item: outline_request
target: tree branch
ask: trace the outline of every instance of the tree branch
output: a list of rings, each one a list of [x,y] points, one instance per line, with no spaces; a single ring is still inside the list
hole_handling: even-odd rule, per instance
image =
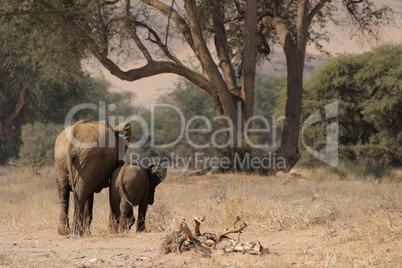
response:
[[[271,49],[267,41],[263,32],[264,28],[264,26],[262,22],[261,24],[258,31],[258,36],[260,40],[261,44],[258,47],[259,52],[263,54],[268,55],[271,53]]]
[[[5,124],[6,126],[9,125],[18,117],[22,110],[26,102],[25,96],[30,86],[38,77],[35,73],[33,70],[30,76],[27,80],[24,81],[20,94],[19,99],[15,107],[14,111],[8,118]]]
[[[310,25],[313,19],[324,6],[329,0],[320,0],[314,7],[310,12],[308,15],[308,22]]]
[[[171,18],[173,8],[175,1],[176,0],[172,0],[172,3],[170,8],[170,12],[168,18],[166,30],[165,42],[165,46],[167,46],[169,33],[170,18]]]
[[[203,36],[200,25],[198,19],[196,5],[196,0],[185,0],[184,5],[188,18],[188,21],[194,43],[196,57],[198,58],[206,74],[208,80],[213,81],[216,87],[221,103],[225,103],[224,110],[224,114],[232,118],[236,118],[237,110],[233,101],[233,95],[228,89],[228,87],[221,75],[218,68],[215,63],[209,51]]]
[[[226,32],[224,24],[222,9],[219,0],[210,0],[211,10],[213,20],[214,28],[214,34],[215,38],[214,38],[216,50],[219,58],[220,64],[226,83],[231,90],[237,88],[236,78],[234,70],[231,64],[229,53],[229,48],[227,40]]]
[[[282,19],[277,17],[273,17],[269,15],[267,15],[262,18],[262,20],[264,27],[271,29],[275,29],[279,37],[282,46],[285,53],[287,53],[292,52],[295,48],[295,44],[288,29],[286,25]]]
[[[65,16],[59,12],[49,4],[42,0],[37,0],[40,4],[52,12],[62,22],[70,25],[73,31],[83,37],[86,42],[87,47],[102,65],[111,72],[111,74],[123,80],[130,81],[134,81],[143,78],[165,73],[173,73],[184,77],[209,93],[213,98],[216,94],[216,90],[214,85],[204,77],[183,65],[167,61],[152,61],[142,67],[125,71],[121,69],[111,60],[100,53],[94,40],[83,30]],[[175,20],[179,16],[177,12],[173,11],[171,16]],[[153,0],[148,1],[149,2],[162,4],[159,1]],[[184,20],[180,17],[184,22],[186,27],[188,27]]]
[[[302,58],[301,60],[304,62],[305,49],[308,37],[308,30],[310,25],[308,22],[308,7],[309,1],[307,0],[298,0],[297,16],[296,29],[296,44],[298,52]]]
[[[107,32],[107,28],[104,20],[102,14],[100,0],[97,0],[96,3],[96,9],[98,20],[98,22],[101,28],[102,42],[103,49],[102,50],[102,54],[105,56],[107,56],[108,52],[108,43]]]
[[[152,62],[153,60],[149,52],[140,39],[136,32],[135,27],[134,29],[129,25],[130,17],[130,10],[129,12],[130,6],[130,0],[126,0],[125,7],[125,18],[124,27],[134,41],[135,43],[142,53],[147,61],[148,62]]]
[[[189,27],[183,17],[174,9],[158,0],[142,0],[145,4],[149,5],[157,9],[166,15],[169,16],[169,14],[182,34],[186,41],[192,49],[193,51],[195,50],[194,45],[194,43],[191,35],[191,31]]]
[[[136,21],[135,20],[135,24],[148,30],[149,34],[153,34],[152,35],[154,38],[154,40],[149,37],[147,40],[159,46],[166,57],[170,59],[174,62],[181,65],[183,64],[169,51],[167,45],[163,44],[162,41],[157,33],[148,25],[142,22]]]

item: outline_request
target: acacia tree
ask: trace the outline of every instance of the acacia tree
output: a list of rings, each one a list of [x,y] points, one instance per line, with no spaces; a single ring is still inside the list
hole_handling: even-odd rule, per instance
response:
[[[277,157],[283,157],[286,161],[286,171],[290,170],[299,159],[298,141],[303,87],[303,71],[306,47],[309,42],[316,42],[324,37],[323,32],[313,30],[311,25],[315,24],[323,29],[326,23],[331,19],[335,9],[335,1],[327,0],[273,0],[247,1],[191,0],[177,1],[143,0],[139,1],[123,0],[19,0],[1,4],[1,17],[13,25],[16,33],[24,33],[23,41],[32,32],[36,36],[47,36],[35,42],[49,48],[39,50],[62,62],[71,58],[82,58],[85,51],[92,55],[107,69],[114,75],[126,81],[134,81],[142,78],[164,73],[174,73],[187,79],[208,93],[212,98],[219,113],[226,116],[234,123],[233,128],[235,132],[242,133],[245,122],[253,115],[255,70],[257,61],[266,59],[273,44],[279,43],[285,52],[288,72],[288,92],[285,119],[281,145],[277,151]],[[341,2],[360,31],[373,34],[386,20],[387,8],[376,9],[370,0],[342,0]],[[203,71],[203,75],[199,74],[188,67],[175,55],[178,40],[183,40],[195,55]],[[134,53],[147,61],[143,66],[126,70],[119,60],[119,55],[125,58]],[[32,42],[21,42],[22,46]]]

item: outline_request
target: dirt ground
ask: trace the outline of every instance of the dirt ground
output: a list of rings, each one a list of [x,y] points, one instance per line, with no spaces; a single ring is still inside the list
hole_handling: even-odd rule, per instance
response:
[[[332,241],[323,241],[322,237],[326,232],[325,228],[316,228],[312,230],[288,231],[254,234],[245,234],[241,236],[241,241],[251,241],[257,237],[261,244],[269,248],[270,253],[262,256],[238,253],[225,254],[221,248],[229,245],[225,241],[214,251],[211,258],[205,257],[200,252],[188,251],[181,254],[173,253],[165,255],[161,253],[160,246],[165,234],[161,233],[142,233],[130,232],[126,237],[109,237],[105,238],[91,237],[74,238],[60,236],[53,230],[38,230],[27,232],[20,232],[9,230],[0,230],[0,262],[2,266],[43,267],[167,267],[189,266],[193,267],[228,266],[279,267],[300,266],[317,267],[350,266],[348,252],[342,253],[344,259],[335,259],[333,252],[339,251]],[[399,254],[391,244],[383,253],[389,252],[395,264],[402,260]],[[387,264],[379,261],[375,263],[381,266]],[[356,262],[356,266],[361,266]]]
[[[375,180],[340,180],[336,178],[329,178],[327,173],[298,171],[292,175],[269,177],[239,174],[190,177],[178,177],[170,176],[157,188],[154,205],[149,208],[146,224],[149,232],[139,233],[132,230],[127,234],[120,235],[110,234],[107,230],[108,207],[107,190],[95,196],[94,221],[92,225],[92,237],[61,236],[57,234],[58,207],[52,171],[33,177],[27,173],[2,169],[0,173],[0,267],[219,267],[223,266],[258,267],[365,267],[369,266],[400,267],[402,260],[402,229],[401,182],[393,180],[379,182]],[[207,219],[201,226],[201,232],[219,232],[233,226],[234,220],[238,214],[248,225],[240,237],[241,242],[259,241],[270,252],[261,256],[239,253],[225,254],[223,250],[231,245],[223,240],[209,258],[195,250],[178,253],[162,254],[161,246],[165,236],[178,228],[180,222],[185,218],[190,228],[193,229],[192,216],[206,215]],[[237,239],[237,234],[229,234],[230,238]]]

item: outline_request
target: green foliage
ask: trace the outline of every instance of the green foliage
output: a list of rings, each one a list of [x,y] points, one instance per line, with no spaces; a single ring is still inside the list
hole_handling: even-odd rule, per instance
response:
[[[346,177],[350,174],[357,176],[359,178],[363,178],[368,176],[372,176],[376,178],[381,178],[385,176],[390,176],[390,168],[386,166],[380,164],[373,161],[365,161],[358,163],[345,159],[341,161],[337,167],[332,167],[328,170],[331,172],[339,175],[341,179]]]
[[[25,161],[35,158],[25,157],[25,153],[19,155],[19,147],[22,142],[20,136],[22,126],[28,123],[63,124],[70,109],[79,104],[86,103],[99,104],[102,100],[106,105],[106,120],[110,116],[131,116],[139,111],[131,103],[135,95],[129,92],[110,92],[110,84],[102,77],[94,79],[83,72],[71,71],[60,72],[57,76],[43,76],[42,68],[34,65],[28,56],[27,61],[22,59],[7,61],[9,55],[7,51],[1,51],[0,56],[1,63],[0,68],[0,145],[1,151],[0,164],[6,163],[8,159],[23,156]],[[81,119],[98,120],[99,116],[99,110],[85,109],[77,113],[73,118],[75,122]],[[43,152],[38,153],[37,160],[48,162],[49,158]],[[112,112],[107,109],[109,104],[114,104],[116,108]],[[9,42],[6,38],[0,39],[0,45]],[[39,151],[36,147],[33,151]],[[53,154],[52,150],[48,152]]]
[[[402,114],[402,44],[396,45],[388,44],[359,55],[344,54],[329,61],[321,67],[309,81],[305,83],[305,94],[303,106],[303,114],[304,120],[318,109],[322,109],[325,105],[337,100],[339,101],[339,133],[340,155],[354,161],[361,161],[369,158],[376,163],[398,165],[402,164],[402,124],[400,119]],[[307,145],[318,151],[325,151],[326,127],[327,122],[307,127],[304,136]]]
[[[28,165],[37,164],[35,165],[49,164],[53,163],[54,157],[54,145],[57,137],[63,129],[63,125],[48,124],[44,124],[37,122],[33,124],[27,124],[22,127],[21,136],[22,144],[20,148],[19,156],[21,161],[23,165]]]
[[[267,119],[270,127],[269,133],[264,133],[255,137],[260,144],[266,144],[270,146],[279,145],[279,140],[282,134],[280,125],[276,123],[280,116],[285,115],[285,110],[286,98],[281,97],[286,93],[287,80],[285,76],[280,77],[268,75],[263,77],[257,77],[255,89],[255,104],[254,115],[258,116],[262,116]],[[265,124],[260,120],[255,120],[254,126],[261,129],[265,128]]]

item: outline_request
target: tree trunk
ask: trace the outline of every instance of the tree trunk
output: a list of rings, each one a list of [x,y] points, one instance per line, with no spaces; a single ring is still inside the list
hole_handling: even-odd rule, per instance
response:
[[[303,61],[300,61],[300,55],[294,55],[297,53],[290,53],[286,55],[287,61],[287,98],[285,116],[281,145],[276,152],[275,151],[277,159],[282,158],[286,161],[286,167],[281,171],[289,172],[301,157],[298,149],[298,145],[300,126],[300,121],[302,109],[303,78]]]
[[[256,73],[257,53],[258,28],[257,19],[257,15],[258,1],[246,1],[246,5],[244,30],[244,41],[243,64],[242,94],[241,96],[245,103],[245,115],[247,119],[253,116],[254,108],[254,100],[255,78]]]
[[[301,156],[298,149],[298,145],[302,107],[303,79],[304,60],[308,36],[308,31],[312,18],[314,14],[308,13],[309,5],[309,1],[305,0],[299,0],[298,3],[296,29],[296,36],[292,36],[287,26],[280,17],[275,17],[267,16],[263,18],[263,25],[268,28],[275,29],[278,35],[284,52],[286,57],[287,67],[287,98],[285,116],[281,145],[275,153],[276,163],[285,163],[285,167],[274,167],[275,171],[281,170],[285,172],[289,172],[299,160]],[[325,0],[319,2],[312,12],[318,12]]]

